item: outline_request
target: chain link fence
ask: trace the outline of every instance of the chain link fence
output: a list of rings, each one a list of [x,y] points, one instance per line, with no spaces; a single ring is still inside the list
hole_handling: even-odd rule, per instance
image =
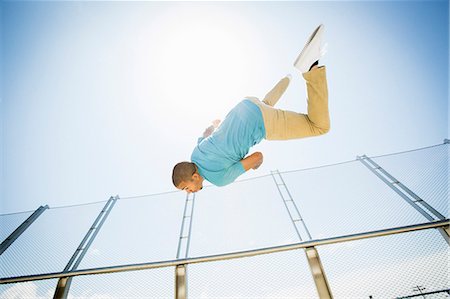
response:
[[[177,260],[177,246],[183,244],[188,259],[285,245],[424,223],[430,221],[361,162],[356,160],[317,168],[280,172],[289,196],[282,196],[279,182],[270,175],[239,181],[220,189],[210,186],[198,193],[191,202],[192,214],[187,215],[184,211],[186,196],[178,191],[118,199],[101,228],[93,226],[93,222],[105,206],[105,202],[46,209],[0,256],[0,279],[62,272],[74,253],[85,251],[77,269],[90,269]],[[320,246],[318,250],[326,279],[334,298],[445,298],[449,298],[449,244],[443,237],[445,230],[436,228],[406,233]],[[187,298],[320,298],[304,248],[267,254],[219,261],[187,264],[186,287]],[[448,219],[449,203],[449,152],[448,143],[422,149],[371,158],[380,166]],[[71,281],[68,298],[174,298],[176,282],[174,266],[153,269],[96,275],[75,276]],[[0,298],[53,298],[59,279],[31,280],[26,282],[0,283]],[[3,241],[33,213],[31,212],[0,215],[0,236]],[[85,235],[96,228],[98,233],[90,246],[79,246]],[[186,217],[192,217],[191,235],[186,236],[187,227],[180,229]],[[294,228],[298,220],[303,222],[307,231]]]

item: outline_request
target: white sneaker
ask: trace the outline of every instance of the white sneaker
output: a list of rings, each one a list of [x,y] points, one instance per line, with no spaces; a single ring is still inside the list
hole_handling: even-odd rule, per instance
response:
[[[303,49],[295,61],[294,66],[302,73],[308,72],[313,63],[319,60],[325,53],[325,47],[322,47],[322,39],[324,28],[324,24],[320,24],[314,31],[309,38]]]

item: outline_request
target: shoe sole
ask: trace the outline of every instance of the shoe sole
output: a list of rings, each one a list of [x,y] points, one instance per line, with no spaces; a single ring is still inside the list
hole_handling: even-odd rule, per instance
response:
[[[304,53],[308,47],[311,42],[317,34],[319,31],[319,30],[323,29],[323,24],[320,24],[313,32],[310,36],[306,43],[301,52],[297,58],[294,63],[294,66],[297,65],[297,64],[301,57]]]

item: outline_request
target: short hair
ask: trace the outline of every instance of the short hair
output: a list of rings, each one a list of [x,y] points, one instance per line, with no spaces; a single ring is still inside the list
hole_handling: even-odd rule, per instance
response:
[[[176,164],[173,169],[172,178],[173,183],[175,187],[179,187],[178,186],[181,182],[190,180],[191,179],[193,174],[196,173],[197,169],[196,165],[194,163],[185,161]]]

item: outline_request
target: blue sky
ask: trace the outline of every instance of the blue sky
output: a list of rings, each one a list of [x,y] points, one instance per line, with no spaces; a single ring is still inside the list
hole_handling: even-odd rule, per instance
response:
[[[261,97],[286,73],[294,74],[293,82],[280,102],[280,107],[297,111],[306,111],[304,83],[292,64],[310,31],[319,23],[325,23],[329,50],[323,61],[328,70],[332,130],[326,136],[287,142],[263,142],[254,149],[265,153],[265,162],[258,171],[247,173],[248,177],[266,174],[273,169],[287,170],[353,159],[359,154],[380,154],[440,143],[448,134],[448,6],[446,2],[416,2],[274,2],[170,3],[138,2],[130,3],[42,2],[6,2],[2,4],[3,65],[2,116],[2,212],[11,212],[33,209],[43,203],[55,206],[102,200],[116,194],[123,196],[156,193],[172,189],[170,176],[173,163],[189,158],[197,137],[213,118],[222,118],[232,106],[248,94]]]
[[[189,158],[198,137],[213,119],[224,117],[230,108],[246,96],[262,97],[286,73],[294,74],[291,85],[279,103],[279,107],[296,111],[306,111],[306,92],[303,80],[292,65],[310,32],[320,23],[324,23],[328,52],[322,61],[327,69],[332,130],[326,135],[308,139],[278,142],[264,141],[253,149],[263,152],[265,159],[260,169],[246,173],[241,179],[270,174],[271,170],[285,171],[356,159],[356,155],[377,155],[442,143],[448,136],[449,121],[448,88],[448,1],[384,1],[380,2],[80,2],[2,2],[1,115],[2,168],[0,213],[33,210],[44,204],[54,207],[105,200],[117,194],[123,197],[175,190],[170,179],[173,164]],[[318,238],[425,221],[401,202],[357,162],[324,171],[286,174],[286,181],[301,206],[314,238]],[[221,188],[211,187],[199,192],[191,254],[196,256],[293,242],[297,240],[278,198],[270,176]],[[120,202],[80,267],[89,267],[174,258],[184,198],[182,192],[167,195]],[[2,258],[26,271],[59,271],[103,204],[72,208],[49,210],[22,245],[32,244],[37,250],[5,253]],[[339,269],[357,256],[364,265],[368,247],[376,253],[386,243],[369,243],[324,248],[322,257],[325,263],[332,263],[330,278],[335,286],[348,279]],[[415,263],[425,269],[429,255],[441,259],[447,247],[440,244],[428,252],[404,252],[399,245],[381,264],[392,270],[392,258],[399,258],[405,268]],[[268,263],[249,262],[249,266],[260,265],[262,272],[291,264],[295,252]],[[354,279],[384,271],[357,267],[347,274]],[[209,277],[216,270],[207,268],[193,272],[193,286]],[[199,297],[211,295],[217,281],[194,288]],[[433,232],[415,235],[431,243],[442,240]],[[305,260],[301,260],[302,278],[312,287]],[[412,280],[406,272],[397,280],[388,281],[381,276],[378,281],[389,283]],[[28,259],[38,256],[43,260],[32,269],[26,267]],[[145,238],[128,233],[143,227],[149,227]],[[62,242],[56,254],[45,249],[56,241]],[[352,256],[338,260],[335,253],[339,248]],[[37,237],[42,228],[49,233],[43,240]],[[395,240],[395,244],[412,241],[406,236]],[[72,287],[82,295],[82,282]],[[394,161],[393,165],[401,165],[399,173],[408,166]],[[95,286],[90,277],[84,288]],[[174,278],[171,270],[161,276]],[[46,293],[48,288],[41,286],[38,293]]]

